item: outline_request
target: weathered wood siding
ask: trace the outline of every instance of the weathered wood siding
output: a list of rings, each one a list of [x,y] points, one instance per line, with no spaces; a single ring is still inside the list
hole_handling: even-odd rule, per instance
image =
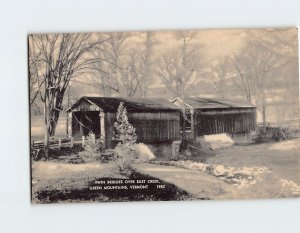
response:
[[[140,112],[136,113],[128,112],[128,118],[129,122],[133,125],[136,130],[137,138],[137,142],[148,143],[152,143],[165,142],[172,141],[180,139],[180,125],[179,127],[180,116],[179,112]],[[112,140],[113,136],[114,126],[116,115],[115,113],[106,113],[105,117],[106,147],[109,148],[113,148],[117,143]]]
[[[255,109],[243,109],[239,110],[225,110],[211,111],[203,112],[197,111],[195,117],[195,132],[197,136],[198,136],[223,133],[234,134],[248,133],[253,130],[255,130],[256,124],[256,113]]]
[[[104,118],[105,126],[105,147],[108,148],[113,148],[115,147],[116,143],[117,142],[113,141],[114,123],[116,119],[116,115],[115,113],[111,113],[107,112],[106,114],[105,112],[105,120]]]

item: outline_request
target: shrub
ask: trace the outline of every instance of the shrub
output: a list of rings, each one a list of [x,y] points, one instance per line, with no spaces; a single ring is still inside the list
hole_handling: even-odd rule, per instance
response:
[[[135,150],[127,145],[119,143],[116,147],[115,150],[117,156],[116,161],[117,168],[118,168],[120,173],[122,174],[126,174],[130,173],[132,161],[137,158],[137,154]]]
[[[78,154],[81,159],[86,162],[96,160],[104,151],[104,142],[101,138],[98,140],[95,139],[95,133],[94,135],[91,131],[88,136],[86,138],[84,149],[83,151]]]
[[[186,149],[183,150],[175,156],[171,156],[169,159],[174,161],[187,160],[201,161],[202,162],[206,161],[207,158],[215,154],[216,153],[204,147],[203,146],[200,142],[195,139],[191,138],[192,139],[186,139],[184,143],[186,148]],[[181,144],[182,146],[182,141]]]
[[[257,134],[256,143],[264,143],[268,142],[286,140],[291,139],[295,137],[295,135],[294,130],[287,128],[275,127],[271,127],[267,126],[267,127],[262,126],[257,128]]]

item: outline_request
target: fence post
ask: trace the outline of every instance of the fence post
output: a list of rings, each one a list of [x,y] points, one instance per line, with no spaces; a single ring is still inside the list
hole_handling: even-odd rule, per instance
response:
[[[96,143],[96,141],[95,138],[96,140],[95,134],[91,134],[91,137],[93,145],[97,144]]]
[[[73,148],[73,137],[71,135],[70,147]]]
[[[61,144],[62,144],[60,136],[58,139],[58,144],[60,150],[61,148]]]
[[[82,147],[86,146],[85,145],[85,136],[82,136]]]

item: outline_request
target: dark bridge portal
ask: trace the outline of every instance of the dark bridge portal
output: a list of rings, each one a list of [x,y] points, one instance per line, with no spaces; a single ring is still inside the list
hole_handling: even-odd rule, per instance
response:
[[[100,137],[100,115],[99,117],[100,111],[75,111],[77,112],[72,112],[72,136],[75,138],[81,138],[82,136],[86,136],[90,133],[88,132],[92,132],[96,135],[96,139]]]

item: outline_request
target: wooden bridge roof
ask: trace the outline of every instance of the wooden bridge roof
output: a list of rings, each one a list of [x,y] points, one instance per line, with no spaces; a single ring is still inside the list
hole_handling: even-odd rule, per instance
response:
[[[134,98],[114,97],[82,97],[70,108],[66,111],[71,111],[75,108],[83,102],[81,101],[86,101],[98,107],[104,111],[105,112],[116,112],[117,109],[120,103],[123,102],[128,112],[129,111],[161,111],[159,110],[168,111],[178,111],[178,107],[176,106],[167,99],[165,98]]]
[[[117,109],[120,103],[123,102],[128,112],[159,111],[176,111],[181,110],[183,106],[183,102],[180,98],[176,98],[172,101],[166,98],[136,98],[114,97],[93,97],[85,96],[81,98],[70,108],[66,111],[71,111],[80,105],[84,101],[95,106],[100,108],[105,112],[116,112]],[[194,97],[190,97],[184,99],[185,106],[192,109],[201,109],[205,110],[214,109],[235,109],[256,108],[252,104],[229,100],[221,100],[206,98]]]
[[[238,101],[222,99],[221,100],[208,98],[196,97],[188,97],[190,98],[185,98],[183,102],[183,100],[179,98],[175,98],[175,99],[171,101],[178,106],[182,108],[183,107],[183,103],[184,101],[186,107],[193,109],[232,109],[255,108],[255,106],[249,103]]]

